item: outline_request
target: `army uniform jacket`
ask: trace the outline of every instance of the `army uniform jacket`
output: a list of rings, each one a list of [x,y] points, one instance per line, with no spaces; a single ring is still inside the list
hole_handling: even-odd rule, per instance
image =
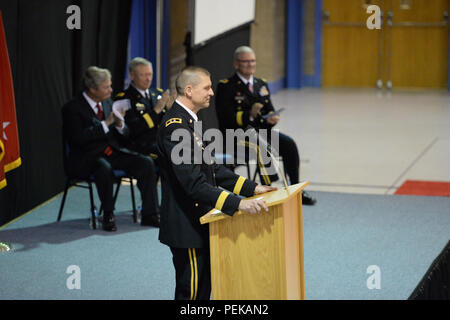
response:
[[[203,161],[199,164],[193,163],[194,153],[203,151],[205,147],[201,139],[201,133],[193,131],[195,121],[185,109],[175,102],[173,106],[164,116],[158,134],[157,143],[159,152],[162,184],[162,197],[159,240],[169,246],[179,248],[199,248],[208,247],[209,243],[208,225],[201,225],[199,219],[210,210],[215,208],[229,215],[233,215],[238,209],[242,196],[248,197],[253,195],[256,184],[238,175],[221,165],[217,165],[214,161],[207,163]],[[178,164],[170,158],[175,147],[179,150],[180,142],[184,147],[180,153],[189,152],[191,161],[185,163]],[[172,141],[172,134],[179,129],[185,130],[189,139]]]
[[[215,102],[217,114],[221,131],[225,133],[225,129],[236,129],[240,128],[245,129],[249,125],[257,129],[262,128],[271,129],[273,126],[260,116],[274,112],[274,108],[271,101],[269,88],[265,80],[254,77],[253,92],[250,91],[246,84],[242,82],[238,75],[234,74],[231,78],[225,79],[220,81],[217,88]],[[253,103],[259,103],[263,104],[260,114],[256,119],[250,120],[250,113]]]
[[[155,113],[154,108],[163,91],[160,89],[149,89],[150,95],[148,100],[142,96],[134,86],[130,85],[127,90],[116,95],[115,100],[128,99],[130,100],[131,109],[126,112],[125,118],[125,122],[130,132],[127,147],[132,150],[147,155],[153,152],[155,148],[157,131],[165,111],[164,109],[160,114]]]

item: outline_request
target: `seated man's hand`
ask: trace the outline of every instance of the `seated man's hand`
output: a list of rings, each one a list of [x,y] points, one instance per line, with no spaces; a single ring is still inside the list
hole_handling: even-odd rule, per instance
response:
[[[255,195],[269,192],[277,190],[277,188],[272,186],[269,186],[257,185],[254,191],[254,193]]]
[[[271,117],[267,119],[267,123],[272,124],[270,125],[275,125],[279,122],[280,118],[279,116],[275,116]]]
[[[250,116],[255,119],[260,113],[260,111],[263,107],[263,104],[259,103],[254,103],[252,106],[250,113]]]
[[[170,94],[169,90],[166,90],[161,96],[161,97],[158,101],[155,107],[154,106],[154,111],[158,114],[162,111],[168,102],[170,98]]]
[[[119,128],[123,128],[124,124],[123,120],[118,117],[112,112],[110,113],[114,115],[114,122],[115,126]],[[119,112],[123,119],[124,119],[126,112],[125,110],[119,110]]]
[[[264,200],[248,199],[244,199],[240,201],[239,206],[239,210],[252,214],[254,214],[258,213],[263,209],[268,212],[268,209],[266,205]]]
[[[109,127],[110,126],[116,122],[116,115],[115,117],[114,112],[111,112],[105,120],[104,120],[106,125]]]

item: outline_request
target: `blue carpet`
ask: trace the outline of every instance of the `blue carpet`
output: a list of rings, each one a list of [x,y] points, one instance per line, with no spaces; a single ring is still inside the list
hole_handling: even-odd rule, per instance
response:
[[[357,195],[330,193],[320,193],[316,195],[320,202],[316,206],[304,208],[304,243],[306,295],[308,299],[407,299],[420,281],[433,261],[445,247],[450,237],[450,197],[389,196],[379,195]],[[367,273],[367,268],[374,265],[380,268],[380,289],[368,289],[367,282],[372,273]]]
[[[11,242],[14,250],[0,255],[0,299],[172,299],[175,284],[170,249],[158,241],[158,229],[151,227],[142,227],[138,224],[133,223],[129,188],[123,187],[119,194],[116,206],[116,223],[119,231],[113,233],[105,232],[100,228],[96,230],[91,229],[89,223],[90,214],[87,189],[73,188],[69,191],[61,222],[56,222],[61,196],[29,214],[0,231],[0,241]],[[72,275],[65,272],[70,265],[77,265],[80,269],[81,277],[80,290],[67,288],[66,281]]]
[[[158,241],[158,229],[134,224],[130,211],[131,206],[128,188],[123,187],[119,195],[116,214],[118,231],[113,233],[89,229],[89,207],[86,190],[72,188],[69,193],[61,223],[55,222],[62,196],[58,197],[15,222],[0,229],[0,240],[12,243],[13,251],[0,254],[0,299],[172,299],[174,290],[174,272],[169,248]],[[315,207],[304,207],[304,242],[306,294],[307,299],[407,299],[419,282],[433,261],[445,246],[450,236],[450,199],[443,197],[357,195],[319,192],[310,192],[319,200]],[[81,273],[80,289],[69,290],[65,282],[72,275],[65,272],[70,265],[78,266]],[[379,266],[381,289],[368,289],[366,282],[371,275],[367,273],[367,268],[372,265]]]

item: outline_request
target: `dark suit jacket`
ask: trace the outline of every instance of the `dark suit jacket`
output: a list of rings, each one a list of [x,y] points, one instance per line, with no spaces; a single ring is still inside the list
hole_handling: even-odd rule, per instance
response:
[[[200,224],[199,218],[213,208],[218,209],[227,214],[232,215],[237,211],[241,198],[237,195],[249,196],[253,195],[256,184],[251,181],[237,175],[225,167],[214,162],[197,164],[193,163],[194,154],[203,154],[204,146],[199,132],[194,132],[194,120],[186,110],[175,102],[172,107],[163,118],[157,140],[160,157],[162,188],[161,221],[159,238],[162,243],[178,248],[198,248],[207,247],[209,243],[208,226]],[[175,164],[172,160],[171,155],[175,147],[179,148],[181,142],[186,149],[181,152],[189,153],[191,161],[187,163]],[[182,129],[187,135],[187,139],[180,141],[172,141],[172,134],[176,129]],[[221,189],[216,186],[225,188]]]
[[[253,122],[250,119],[250,113],[252,105],[257,102],[263,104],[261,111],[261,115],[265,115],[275,111],[271,101],[269,88],[265,80],[254,77],[253,94],[235,73],[232,77],[220,81],[217,87],[215,100],[216,110],[219,122],[220,129],[223,133],[227,129],[236,129],[240,128],[244,129],[249,125],[258,128],[270,129],[274,126],[270,124],[259,115]]]
[[[125,121],[130,133],[126,146],[132,150],[147,155],[155,151],[157,131],[165,111],[164,109],[159,115],[153,109],[156,105],[158,98],[162,93],[162,89],[149,89],[150,93],[150,99],[147,99],[140,94],[134,86],[130,85],[124,92],[121,92],[116,95],[115,100],[128,99],[130,100],[131,109],[126,112]]]
[[[67,143],[69,150],[67,160],[67,174],[73,177],[86,178],[91,174],[96,161],[100,157],[105,156],[105,151],[109,145],[114,152],[121,152],[130,153],[130,151],[121,147],[124,138],[117,131],[114,126],[110,126],[108,134],[105,133],[101,122],[81,92],[73,99],[63,106],[62,110],[63,122],[63,140]],[[101,103],[105,118],[112,112],[112,101],[109,99]]]

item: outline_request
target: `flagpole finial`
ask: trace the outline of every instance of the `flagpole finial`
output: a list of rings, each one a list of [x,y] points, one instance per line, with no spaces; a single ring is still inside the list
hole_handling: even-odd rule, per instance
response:
[[[0,253],[7,252],[12,250],[12,246],[11,244],[6,242],[1,242],[0,240]]]

